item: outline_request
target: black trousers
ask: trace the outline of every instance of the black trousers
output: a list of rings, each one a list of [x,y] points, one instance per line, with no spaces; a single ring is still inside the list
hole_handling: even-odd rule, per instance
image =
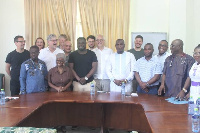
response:
[[[20,81],[14,80],[11,79],[10,82],[10,86],[11,96],[18,95],[19,95],[20,91]]]

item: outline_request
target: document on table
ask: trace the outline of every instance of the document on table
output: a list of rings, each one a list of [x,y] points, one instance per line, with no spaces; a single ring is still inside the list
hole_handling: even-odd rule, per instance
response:
[[[136,93],[131,93],[131,96],[136,96],[137,98],[138,94]]]
[[[189,102],[185,100],[181,101],[180,100],[175,98],[176,97],[172,97],[170,98],[164,99],[171,103],[176,104],[187,104]]]

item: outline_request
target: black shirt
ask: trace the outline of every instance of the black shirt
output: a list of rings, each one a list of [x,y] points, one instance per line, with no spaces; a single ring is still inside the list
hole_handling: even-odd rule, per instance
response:
[[[79,55],[78,50],[77,50],[73,52],[69,55],[69,61],[67,62],[72,63],[74,64],[74,68],[73,68],[74,70],[80,78],[84,77],[89,73],[92,68],[92,64],[93,62],[97,62],[97,58],[95,53],[93,51],[87,50],[87,53],[85,54],[80,54]],[[86,83],[90,83],[88,82],[94,81],[92,80],[94,79],[92,75],[87,81]],[[77,81],[75,77],[74,80],[75,81]]]
[[[24,52],[20,53],[15,50],[11,52],[7,55],[6,60],[5,62],[10,64],[11,66],[11,73],[10,73],[11,75],[11,79],[18,81],[19,81],[19,78],[21,66],[22,63],[30,58],[30,54],[28,50],[24,50]]]

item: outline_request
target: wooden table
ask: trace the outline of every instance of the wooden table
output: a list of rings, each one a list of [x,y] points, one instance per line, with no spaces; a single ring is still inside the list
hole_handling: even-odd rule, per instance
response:
[[[91,96],[88,92],[64,92],[60,93],[54,92],[48,92],[44,93],[40,93],[21,95],[19,99],[8,102],[4,105],[0,107],[0,127],[13,126],[18,126],[45,127],[51,127],[61,125],[70,125],[85,126],[98,127],[118,129],[131,130],[136,130],[141,132],[168,133],[187,133],[191,132],[191,116],[188,116],[187,111],[187,105],[175,105],[167,102],[165,97],[160,97],[152,95],[141,94],[137,97],[122,97],[120,93],[96,93],[95,96]]]

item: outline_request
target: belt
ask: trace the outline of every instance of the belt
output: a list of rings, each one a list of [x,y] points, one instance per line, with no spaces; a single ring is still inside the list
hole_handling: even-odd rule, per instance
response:
[[[193,86],[200,86],[200,82],[196,82],[192,81],[191,84]]]

